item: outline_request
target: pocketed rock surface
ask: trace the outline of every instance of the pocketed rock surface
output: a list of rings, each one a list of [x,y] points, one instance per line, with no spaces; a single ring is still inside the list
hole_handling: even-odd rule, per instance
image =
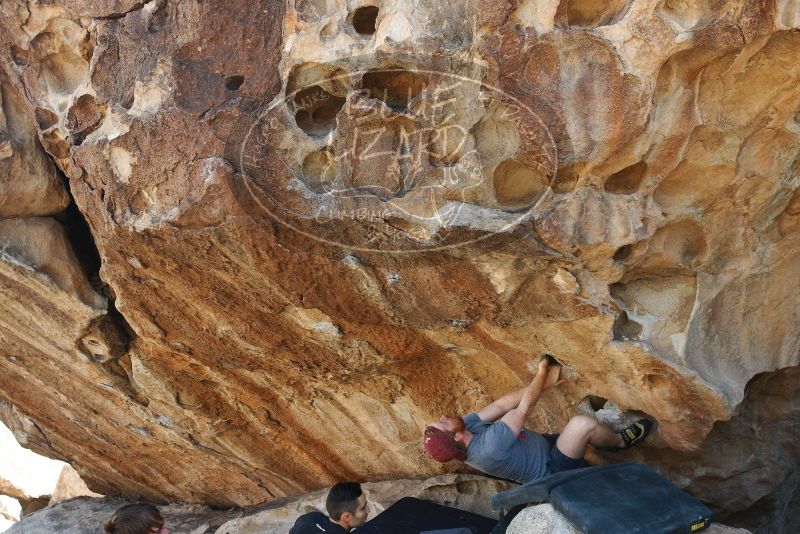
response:
[[[659,424],[641,457],[726,514],[751,509],[769,515],[797,491],[796,422],[798,408],[796,382],[782,378],[800,363],[800,6],[796,0],[466,1],[187,1],[0,0],[0,416],[25,446],[72,464],[94,492],[227,506],[247,506],[313,490],[344,479],[369,480],[426,476],[458,468],[434,464],[421,452],[421,433],[430,419],[472,411],[529,380],[538,355],[551,352],[569,369],[573,380],[542,398],[529,425],[542,431],[559,429],[571,415],[612,402],[626,415],[647,414]],[[770,427],[772,448],[748,431]]]

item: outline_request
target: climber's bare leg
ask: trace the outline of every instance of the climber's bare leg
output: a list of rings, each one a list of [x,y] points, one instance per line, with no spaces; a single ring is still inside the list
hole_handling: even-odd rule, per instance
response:
[[[602,448],[624,447],[625,443],[620,434],[608,425],[600,423],[592,417],[586,416],[575,416],[570,420],[561,433],[556,443],[559,450],[568,457],[576,459],[583,458],[586,446],[590,444],[595,447]]]

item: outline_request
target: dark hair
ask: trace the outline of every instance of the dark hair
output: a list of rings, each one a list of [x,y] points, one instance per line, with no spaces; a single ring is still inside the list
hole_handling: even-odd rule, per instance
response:
[[[104,527],[107,534],[149,534],[151,528],[158,528],[163,527],[164,521],[158,509],[153,505],[142,503],[138,503],[124,506],[118,509]]]
[[[330,518],[336,521],[340,520],[343,513],[347,512],[351,513],[355,513],[359,503],[359,498],[363,493],[359,484],[352,482],[345,482],[334,485],[329,492],[326,501],[326,509]]]

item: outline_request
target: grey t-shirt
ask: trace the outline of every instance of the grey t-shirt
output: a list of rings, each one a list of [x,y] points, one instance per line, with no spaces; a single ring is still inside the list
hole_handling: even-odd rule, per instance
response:
[[[547,441],[541,434],[525,429],[516,437],[513,432],[504,422],[498,421],[493,423],[482,421],[476,413],[471,413],[463,417],[466,428],[474,435],[468,447],[466,463],[488,474],[498,477],[524,483],[546,476],[547,472],[547,461],[550,447]]]

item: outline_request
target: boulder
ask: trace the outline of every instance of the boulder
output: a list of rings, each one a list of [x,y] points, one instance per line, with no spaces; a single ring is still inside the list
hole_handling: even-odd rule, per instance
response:
[[[60,474],[50,497],[49,506],[53,505],[66,500],[81,496],[96,497],[101,497],[103,496],[89,490],[85,483],[75,469],[66,463],[63,468]]]
[[[201,2],[68,0],[44,3],[9,0],[0,3],[4,122],[0,128],[0,164],[13,167],[0,218],[0,417],[33,450],[70,461],[93,492],[243,508],[313,491],[340,481],[429,477],[465,468],[431,462],[420,449],[426,423],[444,414],[465,414],[528,382],[539,354],[552,353],[571,370],[571,382],[543,396],[528,426],[556,432],[573,416],[609,401],[618,422],[646,415],[659,423],[642,451],[596,457],[597,461],[647,460],[725,515],[748,510],[762,518],[792,501],[789,485],[768,499],[798,468],[793,425],[777,425],[794,413],[787,377],[800,365],[800,275],[800,92],[800,22],[795,1],[704,0],[405,2],[371,6],[322,0]],[[74,203],[63,214],[63,191],[52,185],[54,167],[66,178]],[[770,436],[748,434],[747,428],[770,428]],[[32,176],[18,179],[24,161]]]

